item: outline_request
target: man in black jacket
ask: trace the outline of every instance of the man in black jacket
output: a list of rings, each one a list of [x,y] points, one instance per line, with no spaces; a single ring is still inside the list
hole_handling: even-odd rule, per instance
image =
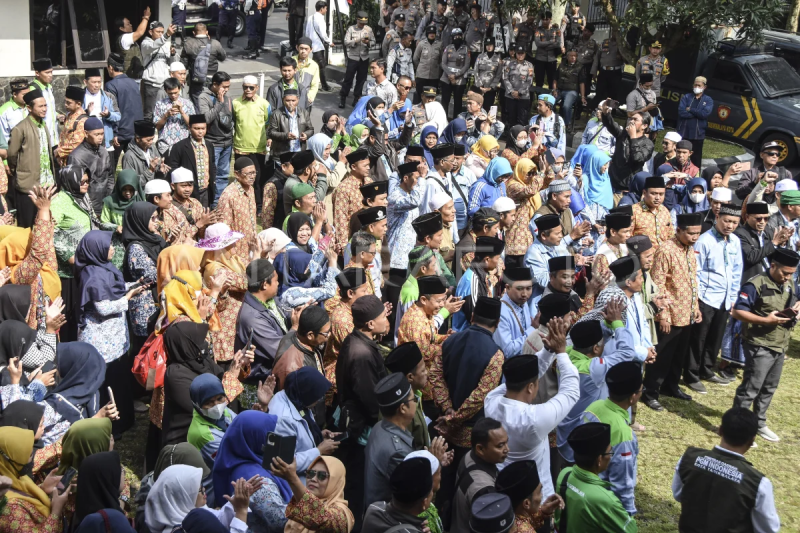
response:
[[[167,158],[167,165],[172,169],[183,167],[193,172],[195,186],[192,197],[197,199],[206,209],[215,198],[216,176],[216,169],[213,145],[205,137],[207,130],[205,114],[190,115],[190,136],[176,143],[172,148]]]
[[[113,159],[104,147],[104,129],[102,121],[95,117],[91,117],[84,122],[85,140],[70,154],[67,165],[76,165],[87,170],[90,176],[90,181],[88,193],[95,214],[99,217],[101,213],[104,198],[110,195],[114,186],[114,174]]]
[[[189,95],[195,107],[200,107],[198,98],[206,84],[206,80],[212,77],[218,71],[219,63],[226,60],[227,55],[220,42],[210,37],[206,25],[202,23],[196,23],[194,30],[194,36],[185,40],[181,54],[181,62],[188,66],[188,75]],[[204,75],[202,71],[202,64],[195,62],[200,55],[205,56],[204,51],[210,46]],[[200,69],[195,67],[200,65]]]
[[[293,52],[296,48],[297,40],[303,37],[304,33],[306,10],[306,4],[305,0],[289,0],[289,3],[286,17],[289,22],[289,32],[290,48]]]
[[[616,137],[616,146],[609,169],[609,173],[616,201],[629,189],[630,182],[634,174],[641,171],[644,165],[651,158],[654,148],[652,141],[647,137],[646,132],[650,126],[651,118],[647,113],[641,114],[637,113],[627,119],[627,123],[624,129],[612,118],[612,110],[608,105],[608,99],[600,105],[602,113],[601,118],[603,124],[610,133]]]
[[[790,232],[779,230],[776,234],[772,229],[767,227],[769,216],[768,204],[763,202],[754,202],[746,205],[747,212],[744,216],[745,223],[740,225],[734,232],[740,239],[743,257],[742,284],[753,277],[766,272],[768,268],[768,258],[773,252],[776,246],[784,245]]]
[[[222,192],[228,184],[230,173],[230,166],[234,129],[234,120],[232,99],[228,93],[230,88],[230,75],[220,70],[213,75],[210,87],[206,87],[198,97],[198,112],[205,115],[207,126],[206,138],[213,146],[217,180],[215,198],[209,198],[209,202],[215,207]]]
[[[287,151],[297,152],[305,149],[306,141],[315,133],[310,117],[309,110],[298,108],[299,98],[299,93],[297,89],[286,89],[284,93],[282,106],[271,115],[267,129],[267,137],[273,141],[271,149],[273,159]],[[296,120],[296,129],[293,129],[293,124]]]
[[[144,117],[139,84],[123,72],[125,58],[121,54],[111,53],[107,61],[107,71],[110,79],[105,85],[106,92],[115,100],[121,116],[119,121],[112,124],[114,129],[114,137],[113,142],[115,149],[112,155],[115,169],[120,156],[128,150],[128,146],[134,140],[134,123]]]

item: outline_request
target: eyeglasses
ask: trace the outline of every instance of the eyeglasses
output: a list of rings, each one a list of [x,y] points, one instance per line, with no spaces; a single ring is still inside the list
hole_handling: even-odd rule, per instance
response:
[[[243,85],[243,90],[251,91],[256,89],[256,86],[253,86]]]
[[[408,91],[412,90],[410,85],[397,85],[398,90],[399,89],[402,89]]]
[[[317,334],[323,336],[324,338],[328,338],[330,336],[331,332],[329,331],[327,332],[317,332]]]
[[[780,155],[779,152],[764,152],[765,155],[772,157],[776,157]]]
[[[770,218],[767,216],[763,216],[759,217],[753,217],[753,219],[757,222],[763,222],[768,220]]]
[[[306,480],[312,480],[316,478],[318,481],[323,482],[327,480],[331,475],[327,472],[318,471],[311,469],[306,469]]]
[[[257,175],[257,172],[255,171],[243,172],[245,171],[240,171],[241,174],[246,177],[253,177]]]
[[[411,398],[408,399],[401,403],[407,404],[411,402],[418,403],[419,401],[419,400],[415,393]]]

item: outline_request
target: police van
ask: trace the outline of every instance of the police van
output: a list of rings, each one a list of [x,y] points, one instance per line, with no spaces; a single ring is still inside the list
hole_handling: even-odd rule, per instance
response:
[[[708,118],[707,136],[732,141],[749,148],[756,147],[767,141],[776,141],[781,147],[780,164],[786,166],[794,162],[800,148],[800,74],[783,58],[774,56],[774,43],[756,47],[732,41],[720,41],[716,51],[710,54],[682,49],[676,49],[667,54],[671,73],[662,84],[659,107],[664,118],[668,123],[675,124],[678,118],[678,103],[682,95],[691,93],[694,76],[701,75],[707,79],[706,94],[715,101],[712,113]],[[625,91],[631,91],[635,82],[632,76],[626,76]]]

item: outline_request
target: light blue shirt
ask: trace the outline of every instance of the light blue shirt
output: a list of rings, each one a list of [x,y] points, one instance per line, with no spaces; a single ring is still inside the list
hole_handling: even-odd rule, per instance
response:
[[[532,334],[535,330],[531,325],[531,314],[530,309],[527,303],[519,306],[511,300],[506,292],[501,299],[501,310],[500,321],[493,337],[494,342],[501,348],[506,358],[515,356],[521,354],[523,347],[528,336]],[[521,324],[523,329],[519,329]]]
[[[569,234],[565,234],[562,238],[561,243],[564,247],[571,246],[577,251],[581,247],[580,242],[573,240]],[[529,229],[534,236],[538,236],[538,229],[535,221],[545,215],[536,213],[529,224]],[[568,216],[572,219],[573,223],[573,228],[576,224],[575,217],[573,216],[571,211],[567,210],[569,214]]]
[[[397,184],[388,195],[388,228],[386,236],[386,241],[391,251],[390,268],[407,269],[408,265],[408,255],[416,243],[416,234],[411,224],[414,219],[419,216],[419,207],[425,191],[425,179],[420,179],[413,190],[409,194]]]
[[[626,330],[628,330],[633,338],[633,346],[638,358],[643,360],[647,358],[649,348],[653,346],[650,332],[650,328],[644,312],[644,304],[641,297],[641,293],[636,293],[628,301],[628,305],[626,311]]]
[[[697,257],[699,298],[708,305],[718,310],[723,304],[726,310],[730,309],[736,300],[740,288],[743,265],[741,246],[738,236],[732,234],[726,238],[719,233],[715,227],[700,236],[694,247]]]
[[[458,173],[451,173],[452,179],[458,187],[463,193],[464,198],[468,198],[470,186],[478,180],[472,171],[463,164]],[[468,223],[467,204],[457,190],[453,190],[454,205],[456,210],[456,219],[458,230],[461,231],[467,227]]]
[[[558,246],[548,246],[541,242],[537,237],[534,242],[528,249],[525,255],[524,261],[526,266],[531,270],[534,282],[533,293],[528,305],[531,314],[534,315],[536,311],[536,306],[549,282],[549,267],[548,262],[550,258],[571,255],[566,247],[560,243]]]
[[[544,143],[547,147],[560,149],[562,153],[566,153],[566,129],[563,118],[553,111],[550,116],[546,118],[542,116],[539,126],[544,133]],[[539,118],[538,114],[532,117],[529,122],[529,126],[534,125]],[[554,133],[556,122],[559,121],[559,130],[560,134],[557,138]]]

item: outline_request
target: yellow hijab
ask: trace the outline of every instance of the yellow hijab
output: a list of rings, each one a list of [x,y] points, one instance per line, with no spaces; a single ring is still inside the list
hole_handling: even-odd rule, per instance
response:
[[[30,251],[31,243],[31,230],[27,228],[4,229],[9,226],[0,226],[0,246],[0,270],[8,266],[11,270],[11,282],[16,282],[16,271]],[[39,272],[42,278],[44,291],[51,301],[61,295],[61,281],[57,273],[50,265],[42,263]]]
[[[518,161],[511,179],[521,184],[525,187],[529,187],[528,176],[531,170],[535,170],[536,166],[532,160],[528,158],[521,158]],[[537,193],[527,199],[527,201],[532,208],[533,213],[541,207],[541,195]]]
[[[189,245],[172,245],[161,251],[158,257],[157,264],[157,290],[159,295],[174,274],[180,270],[188,270],[199,271],[205,250]]]
[[[339,459],[329,456],[319,456],[312,464],[310,468],[320,462],[324,463],[328,470],[329,476],[328,484],[324,495],[319,500],[326,509],[336,507],[345,512],[347,520],[347,532],[351,531],[354,526],[354,517],[347,504],[347,500],[344,499],[344,493],[346,470],[343,464]],[[301,523],[290,520],[286,523],[284,533],[311,533],[312,531],[307,528]]]
[[[20,470],[30,462],[34,443],[34,431],[7,426],[0,431],[0,448],[3,452],[0,456],[0,475],[8,477],[12,480],[12,488],[5,494],[8,500],[18,499],[33,504],[38,513],[47,518],[50,514],[50,498],[30,477],[26,476],[19,477]],[[11,463],[5,456],[10,457]]]
[[[196,323],[203,323],[193,298],[197,291],[202,291],[202,279],[199,272],[188,270],[179,270],[172,275],[172,279],[166,285],[161,296],[161,312],[157,321],[157,329],[159,333],[168,325],[180,316],[186,316]],[[185,284],[180,282],[176,277],[186,282]]]
[[[245,266],[238,256],[231,254],[230,247],[222,250],[210,251],[205,251],[201,264],[201,268],[203,272],[203,279],[206,285],[211,287],[211,278],[215,275],[219,268],[225,268],[236,274],[245,276]]]
[[[484,155],[484,152],[489,153],[490,151],[499,147],[497,139],[491,135],[484,135],[472,146],[472,153],[481,158],[488,163],[491,159],[488,155]]]

